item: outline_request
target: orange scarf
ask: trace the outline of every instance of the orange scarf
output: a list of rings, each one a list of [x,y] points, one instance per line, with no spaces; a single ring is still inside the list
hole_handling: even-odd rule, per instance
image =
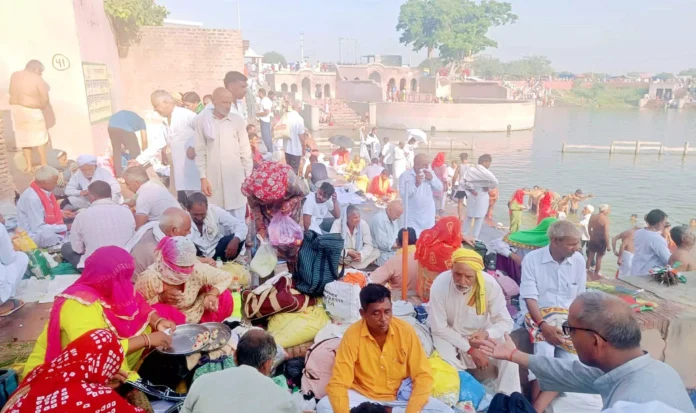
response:
[[[45,217],[44,219],[45,223],[50,225],[57,224],[64,224],[62,212],[54,194],[51,193],[50,197],[46,195],[45,191],[37,185],[34,180],[30,185],[32,189],[36,192],[39,197],[45,212]]]
[[[382,180],[382,178],[379,174],[378,176],[374,177],[368,189],[368,193],[370,193],[379,196],[384,196],[388,195],[393,191],[389,185],[389,179]]]

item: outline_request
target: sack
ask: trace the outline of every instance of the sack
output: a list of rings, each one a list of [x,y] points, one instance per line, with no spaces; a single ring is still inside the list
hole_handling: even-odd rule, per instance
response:
[[[332,375],[333,367],[335,363],[336,351],[341,341],[341,338],[331,338],[315,344],[310,348],[305,358],[305,367],[303,372],[301,388],[302,393],[307,394],[311,391],[316,399],[320,399],[326,396],[326,387]]]
[[[10,397],[18,387],[18,379],[17,375],[15,371],[11,369],[7,370],[2,369],[0,372],[0,410],[7,403]]]
[[[24,279],[31,278],[31,276],[35,276],[38,280],[45,279],[51,279],[56,278],[51,273],[50,265],[47,258],[43,255],[42,251],[38,249],[35,249],[31,251],[26,253],[29,258],[28,266],[23,277]]]
[[[361,288],[357,285],[341,281],[335,281],[327,284],[324,289],[323,300],[326,311],[329,315],[334,323],[341,324],[352,324],[360,319],[360,298],[359,296]]]
[[[470,401],[476,409],[478,407],[486,393],[484,386],[469,373],[465,371],[458,371],[460,381],[459,402]]]
[[[304,311],[311,305],[316,305],[316,299],[307,296],[292,288],[292,281],[288,273],[284,275],[280,275],[275,279],[270,280],[267,284],[262,285],[251,291],[247,290],[242,293],[244,304],[244,315],[251,321],[272,315],[284,312]]]
[[[277,314],[269,318],[267,331],[275,338],[276,343],[285,348],[292,347],[314,340],[316,335],[330,320],[324,309],[320,306],[313,306],[302,312]]]
[[[281,212],[279,212],[274,215],[269,224],[268,229],[270,244],[277,247],[280,246],[297,246],[301,245],[303,238],[303,228],[289,216],[285,215]]]
[[[257,235],[260,245],[250,263],[250,269],[256,273],[261,277],[266,277],[272,273],[278,262],[276,250],[260,236]]]
[[[313,231],[306,231],[304,234],[304,239],[298,254],[297,270],[294,276],[296,283],[296,288],[300,291],[311,296],[319,297],[323,294],[325,285],[342,277],[344,268],[339,275],[338,269],[340,260],[344,245],[344,241],[340,234],[335,234],[319,235]]]
[[[408,322],[414,328],[424,350],[427,356],[430,357],[432,354],[434,349],[434,345],[429,325],[420,322],[415,318],[411,316],[397,316],[402,320]]]
[[[287,117],[285,113],[273,127],[273,140],[284,139],[289,139],[291,134],[290,127]]]
[[[488,412],[491,413],[536,413],[535,409],[523,395],[518,392],[514,392],[509,396],[502,393],[499,393],[495,395],[489,407]]]
[[[456,369],[442,359],[436,350],[429,359],[434,381],[433,389],[431,393],[432,397],[436,398],[451,407],[457,404],[459,400],[460,388],[460,381],[458,373]]]

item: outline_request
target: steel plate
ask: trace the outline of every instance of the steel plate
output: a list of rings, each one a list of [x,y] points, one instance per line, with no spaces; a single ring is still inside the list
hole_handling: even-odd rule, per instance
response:
[[[206,347],[204,351],[209,352],[223,347],[230,339],[232,334],[231,330],[228,326],[223,323],[210,322],[208,323],[203,323],[200,325],[207,327],[211,333],[211,337],[210,341]],[[218,334],[217,339],[213,340],[213,333],[217,328]]]
[[[159,349],[157,350],[164,354],[175,355],[187,355],[204,350],[209,342],[209,339],[200,349],[194,350],[193,348],[197,335],[211,331],[203,325],[197,324],[186,324],[177,326],[175,332],[171,334],[172,340],[172,345],[166,349]]]

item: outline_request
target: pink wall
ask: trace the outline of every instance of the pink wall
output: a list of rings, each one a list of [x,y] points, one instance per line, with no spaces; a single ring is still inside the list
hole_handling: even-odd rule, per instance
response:
[[[384,101],[382,87],[370,81],[340,81],[337,83],[336,98],[348,101],[361,102],[380,102]]]

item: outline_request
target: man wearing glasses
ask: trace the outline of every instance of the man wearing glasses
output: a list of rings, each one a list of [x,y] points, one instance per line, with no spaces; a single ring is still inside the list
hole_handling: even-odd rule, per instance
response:
[[[517,350],[510,336],[506,334],[505,341],[486,340],[481,346],[481,350],[490,357],[516,363],[533,371],[543,389],[558,392],[577,392],[602,395],[603,410],[610,408],[619,402],[628,402],[642,404],[657,401],[685,413],[696,412],[679,375],[672,367],[654,359],[640,348],[641,330],[633,311],[629,305],[618,298],[600,291],[588,291],[579,295],[570,307],[568,320],[562,325],[563,333],[569,335],[578,354],[579,361],[564,360],[526,354]],[[634,411],[648,411],[638,409]]]

